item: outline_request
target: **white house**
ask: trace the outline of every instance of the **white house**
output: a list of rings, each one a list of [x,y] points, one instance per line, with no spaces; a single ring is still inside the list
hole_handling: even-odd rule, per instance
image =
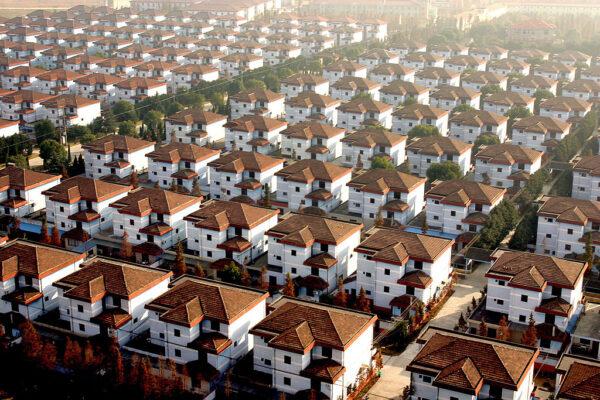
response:
[[[516,59],[499,59],[488,62],[487,66],[487,70],[496,74],[508,77],[509,75],[516,74],[526,76],[530,74],[531,65],[527,62]]]
[[[554,394],[556,399],[584,399],[593,398],[596,391],[596,380],[599,373],[600,375],[600,364],[598,361],[578,355],[564,354],[556,367],[556,381]]]
[[[0,119],[0,137],[4,137],[5,138],[20,133],[20,126],[19,121],[15,120]]]
[[[254,336],[254,347],[253,358],[254,370],[271,375],[273,388],[291,395],[313,391],[330,399],[345,399],[353,393],[352,388],[362,374],[372,366],[374,325],[378,317],[346,308],[338,308],[333,306],[284,297],[270,304],[271,311],[268,316],[250,331]]]
[[[398,80],[409,82],[414,82],[415,76],[415,70],[411,68],[398,64],[391,64],[387,63],[385,64],[381,64],[372,69],[369,73],[369,78],[374,81],[383,84],[383,85],[391,83]]]
[[[509,188],[514,187],[523,187],[531,176],[540,169],[542,160],[543,153],[527,147],[508,143],[485,146],[475,156],[475,181],[489,184],[493,186]]]
[[[378,125],[389,130],[392,126],[392,115],[393,107],[385,103],[370,98],[358,97],[342,104],[338,108],[338,120],[336,126],[349,130],[357,130],[364,126],[373,125]]]
[[[242,91],[229,97],[230,109],[230,115],[231,119],[235,119],[245,115],[253,114],[260,115],[271,118],[279,118],[284,115],[285,107],[285,95],[273,92],[267,89],[255,89]]]
[[[426,201],[426,221],[428,226],[441,229],[444,233],[457,234],[468,232],[478,232],[483,227],[491,210],[502,201],[506,192],[506,188],[497,188],[477,182],[462,180],[450,180],[441,182],[432,187],[425,195]]]
[[[410,53],[401,58],[399,62],[403,66],[414,69],[418,71],[431,68],[443,68],[444,64],[444,58],[438,55],[430,53],[424,52],[417,52],[413,53]]]
[[[69,71],[61,68],[57,69],[51,70],[43,74],[38,75],[36,80],[32,85],[35,90],[46,93],[59,95],[58,94],[72,93],[76,87],[75,80],[82,77],[83,75],[77,72]]]
[[[593,248],[596,255],[600,254],[598,231],[600,230],[600,203],[593,200],[584,200],[566,197],[547,197],[542,199],[543,203],[538,211],[538,225],[536,243],[536,253],[563,257],[568,254],[584,254],[587,240],[587,235],[591,235]]]
[[[516,400],[526,400],[530,398],[535,386],[534,381],[534,365],[539,355],[538,349],[514,343],[477,336],[439,328],[428,328],[418,339],[420,350],[407,367],[411,375],[411,386],[414,392],[410,395],[411,400],[444,398],[442,399],[500,398]]]
[[[115,85],[123,80],[121,77],[97,72],[82,76],[82,77],[74,80],[75,86],[74,91],[77,95],[110,103],[114,102],[116,94],[116,87]]]
[[[507,88],[508,78],[502,75],[497,74],[493,72],[487,71],[474,71],[461,76],[461,85],[466,88],[477,91],[481,92],[484,87],[494,87],[496,86],[505,91]]]
[[[16,240],[3,245],[0,249],[0,313],[5,315],[14,312],[29,320],[33,320],[50,311],[57,309],[59,305],[59,295],[57,289],[52,285],[58,280],[76,271],[87,254],[70,251],[52,246],[21,240]]]
[[[368,128],[347,134],[342,140],[342,148],[343,162],[347,165],[359,167],[362,163],[362,168],[367,169],[371,168],[371,163],[374,157],[382,157],[389,160],[395,165],[400,165],[404,162],[406,155],[405,151],[406,141],[406,136],[393,133],[385,130],[371,129]]]
[[[216,68],[209,65],[189,64],[185,64],[177,67],[171,70],[171,81],[172,87],[175,92],[181,89],[189,89],[203,82],[211,82],[219,79],[219,70]]]
[[[444,85],[459,87],[460,83],[460,73],[442,68],[443,67],[427,67],[415,73],[415,83],[428,88],[432,90]]]
[[[53,283],[58,293],[60,319],[69,325],[71,331],[78,336],[89,337],[99,335],[105,338],[113,338],[120,344],[124,344],[147,329],[149,312],[144,306],[168,290],[169,282],[172,272],[115,260],[96,257],[84,263],[81,269]]]
[[[438,108],[424,104],[420,104],[411,104],[398,109],[393,114],[392,127],[392,131],[406,136],[414,127],[421,125],[429,125],[437,128],[442,137],[448,135],[448,126],[449,112],[444,109]]]
[[[446,85],[442,85],[430,93],[430,105],[434,107],[451,111],[455,108],[461,105],[467,105],[477,110],[480,108],[481,98],[481,93],[477,91],[464,87],[457,87]]]
[[[78,233],[80,237],[85,236],[82,232],[86,232],[88,237],[112,226],[112,221],[114,209],[110,207],[111,203],[127,195],[131,187],[123,185],[101,181],[81,176],[77,176],[65,180],[41,193],[45,196],[46,208],[46,218],[48,222],[55,225],[61,231],[73,234]],[[86,240],[72,240],[76,242],[85,242]]]
[[[54,125],[58,127],[78,125],[86,126],[91,124],[97,118],[101,116],[101,104],[100,100],[91,99],[73,94],[63,94],[41,102],[42,110],[40,111],[44,114],[44,118],[52,121]]]
[[[131,244],[136,245],[148,242],[153,244],[164,250],[176,245],[179,241],[186,238],[186,224],[183,218],[200,208],[201,197],[191,196],[157,188],[146,188],[142,187],[133,190],[126,196],[110,203],[110,207],[115,210],[112,215],[113,236],[120,238],[126,233]]]
[[[572,97],[559,96],[549,99],[547,99],[541,102],[539,114],[542,117],[549,117],[558,119],[567,122],[577,122],[591,111],[592,104],[584,100],[582,100]]]
[[[380,83],[364,78],[359,78],[352,76],[346,76],[341,78],[331,85],[330,90],[332,97],[344,101],[348,101],[358,95],[363,94],[370,96],[374,100],[379,100],[379,91],[382,86]]]
[[[540,331],[547,332],[552,330],[543,330],[544,325],[557,328],[559,333],[540,335],[538,347],[550,357],[546,359],[549,365],[556,365],[557,359],[568,342],[564,335],[570,328],[570,324],[577,320],[582,308],[584,274],[588,265],[585,261],[568,260],[550,256],[502,249],[496,249],[491,256],[491,266],[487,273],[487,295],[485,301],[485,312],[504,315],[515,330],[519,325],[524,331],[531,317]]]
[[[287,128],[287,122],[258,115],[246,115],[230,121],[225,126],[226,130],[225,137],[225,148],[228,150],[237,149],[252,152],[250,151],[258,152],[262,154],[269,154],[279,150],[280,138],[280,133]]]
[[[304,207],[317,207],[327,212],[331,211],[348,200],[348,190],[347,183],[351,180],[352,169],[336,165],[337,164],[311,159],[305,159],[290,163],[275,174],[277,178],[277,190],[275,204],[292,210],[298,210]]]
[[[217,200],[211,200],[202,204],[200,209],[190,214],[184,218],[187,225],[187,248],[203,259],[212,262],[224,259],[233,260],[243,265],[250,263],[268,251],[268,240],[264,233],[277,224],[279,211],[238,202]]]
[[[561,91],[561,95],[565,97],[571,97],[590,102],[593,102],[596,98],[600,97],[600,83],[593,80],[578,79],[563,86]]]
[[[471,111],[466,111],[454,114],[449,121],[449,137],[471,144],[475,142],[480,135],[494,135],[498,137],[501,144],[507,140],[507,128],[508,118],[502,115],[493,113],[488,111],[473,110]]]
[[[437,136],[428,136],[409,143],[406,149],[409,172],[424,178],[431,165],[437,164],[448,161],[457,164],[460,168],[462,175],[464,175],[470,170],[471,164],[471,155],[473,145],[452,138]]]
[[[263,198],[266,188],[271,192],[277,191],[277,180],[274,174],[283,167],[284,160],[253,152],[234,151],[224,155],[208,164],[210,177],[210,196],[214,199],[228,200],[237,198],[244,199],[251,199],[254,203],[259,201]]]
[[[469,54],[469,49],[468,47],[456,42],[444,44],[445,43],[435,44],[431,44],[427,46],[429,52],[445,59],[447,59],[458,56],[464,56]]]
[[[54,97],[53,95],[37,92],[30,90],[19,90],[9,93],[1,97],[1,118],[13,121],[17,120],[25,124],[32,124],[42,119],[45,119],[46,113],[41,103]]]
[[[343,279],[354,273],[357,267],[357,258],[353,250],[360,242],[361,224],[336,220],[310,214],[299,214],[289,213],[281,217],[280,222],[266,233],[269,241],[268,268],[269,283],[273,286],[284,284],[288,273],[299,288],[298,295],[318,300],[320,294],[332,292],[337,286],[338,277]]]
[[[85,165],[86,176],[90,178],[97,179],[107,176],[113,176],[119,179],[127,178],[134,171],[140,173],[145,172],[148,168],[148,162],[146,158],[146,154],[154,149],[155,142],[148,141],[122,135],[108,135],[86,144],[82,146]]]
[[[502,92],[490,94],[490,95],[483,98],[483,110],[502,115],[506,115],[512,108],[517,107],[528,109],[533,115],[535,99],[515,92],[507,91],[509,92]]]
[[[280,132],[281,138],[281,154],[296,160],[305,159],[314,159],[322,161],[332,161],[342,155],[342,145],[341,140],[344,136],[347,130],[318,122],[307,121],[292,125]]]
[[[310,91],[305,91],[290,99],[286,100],[285,105],[285,116],[289,123],[297,123],[307,121],[320,121],[335,126],[338,121],[338,111],[341,101],[327,95],[323,95]]]
[[[172,142],[153,151],[145,154],[148,166],[148,181],[155,182],[163,189],[168,189],[174,186],[187,192],[197,195],[198,191],[202,193],[208,193],[210,189],[210,177],[208,163],[217,159],[220,157],[220,151],[206,147],[202,147],[195,144],[189,143]]]
[[[25,66],[20,66],[3,71],[0,76],[1,85],[3,89],[14,90],[26,89],[32,86],[37,80],[37,76],[44,74],[48,71],[40,68]]]
[[[230,54],[220,59],[219,68],[222,76],[227,77],[235,77],[245,72],[254,70],[263,67],[263,57],[255,54],[249,54],[233,53],[235,54]]]
[[[346,60],[342,60],[330,64],[324,67],[323,68],[323,74],[324,78],[328,80],[332,84],[338,80],[345,76],[350,76],[366,78],[367,76],[367,68],[364,66],[358,63]]]
[[[439,297],[441,290],[452,280],[451,252],[454,241],[447,239],[407,232],[400,229],[381,228],[375,227],[365,233],[366,238],[355,249],[358,259],[358,268],[356,276],[356,289],[363,288],[368,298],[372,299],[374,308],[381,311],[390,312],[394,316],[400,316],[417,302],[426,305],[434,298]]]
[[[487,61],[483,59],[475,57],[471,55],[458,55],[450,58],[447,58],[444,62],[444,68],[453,71],[461,73],[466,70],[485,71],[486,69]]]
[[[583,157],[579,160],[577,162],[573,168],[573,177],[571,197],[578,199],[600,201],[600,155],[591,156]]]
[[[190,143],[200,145],[205,145],[217,141],[223,140],[225,136],[225,124],[227,120],[226,116],[207,111],[200,108],[189,108],[178,112],[165,118],[165,130],[168,137],[171,137],[173,141],[184,143]]]
[[[167,94],[167,83],[165,82],[153,79],[137,77],[132,77],[115,84],[116,90],[116,101],[124,100],[133,103],[137,103],[147,98],[165,94]]]
[[[203,363],[203,371],[209,371],[200,375],[197,380],[207,382],[207,391],[212,393],[219,377],[254,348],[254,336],[248,332],[266,316],[266,300],[268,293],[254,289],[190,276],[184,276],[173,281],[168,291],[146,304],[150,337],[150,343],[160,347],[162,354],[179,364],[194,362]],[[195,382],[195,386],[205,387],[205,383]]]
[[[468,54],[473,56],[477,58],[483,59],[487,61],[508,59],[508,50],[504,48],[497,46],[493,46],[477,47],[471,47]]]
[[[301,73],[297,73],[281,80],[281,85],[280,92],[284,94],[287,100],[288,99],[295,97],[299,94],[306,91],[309,92],[314,92],[320,95],[329,95],[329,81],[323,77],[319,75]]]
[[[515,121],[512,127],[512,143],[525,146],[539,151],[546,152],[554,147],[565,137],[570,133],[571,124],[555,118],[549,117],[531,116]]]
[[[552,61],[548,61],[538,65],[534,66],[533,71],[534,76],[541,76],[550,79],[558,81],[565,81],[569,82],[575,79],[576,72],[576,68],[565,65],[559,62]]]
[[[555,95],[557,94],[557,88],[558,82],[552,79],[540,76],[533,75],[529,75],[517,79],[511,82],[510,87],[510,91],[518,93],[525,96],[533,97],[538,90],[547,90]]]
[[[364,221],[373,220],[379,217],[405,225],[423,210],[424,202],[424,190],[426,180],[418,177],[394,170],[378,169],[371,169],[355,177],[348,183],[349,189],[348,212],[360,215]]]
[[[43,210],[46,206],[42,192],[60,183],[61,176],[53,175],[9,165],[0,170],[0,207],[4,215],[11,215],[17,217],[23,217],[37,211]]]
[[[380,91],[380,101],[391,105],[395,107],[401,106],[407,102],[414,102],[418,104],[429,104],[429,89],[426,87],[398,79],[381,88]]]
[[[397,54],[387,50],[379,48],[374,48],[376,49],[369,50],[362,54],[358,56],[358,63],[367,67],[367,70],[370,71],[382,64],[398,64],[401,57]]]

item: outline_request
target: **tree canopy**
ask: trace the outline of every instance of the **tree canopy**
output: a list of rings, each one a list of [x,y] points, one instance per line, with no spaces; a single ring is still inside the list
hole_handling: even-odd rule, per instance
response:
[[[411,139],[417,137],[440,136],[441,135],[437,127],[430,125],[419,125],[412,128],[408,133],[408,138]]]
[[[444,161],[444,162],[431,165],[426,172],[426,175],[430,182],[437,180],[447,180],[458,179],[462,177],[462,172],[458,164],[456,164],[450,161]]]
[[[40,145],[40,158],[42,158],[44,162],[44,167],[51,169],[55,169],[66,164],[68,160],[68,156],[67,151],[61,144],[54,140],[50,139],[45,139]]]
[[[393,170],[396,168],[392,161],[389,158],[381,156],[376,156],[372,159],[371,164],[371,169],[384,169]]]

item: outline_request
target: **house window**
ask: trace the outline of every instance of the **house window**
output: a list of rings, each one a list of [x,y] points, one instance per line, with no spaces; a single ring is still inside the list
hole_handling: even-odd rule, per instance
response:
[[[390,269],[384,269],[384,274],[386,275],[390,275],[391,272]]]
[[[81,332],[85,332],[85,325],[80,323],[79,325],[79,329]]]
[[[415,291],[414,287],[408,286],[406,288],[406,294],[409,295],[414,295]]]
[[[175,349],[174,351],[174,355],[177,357],[181,357],[181,350],[179,349]]]
[[[524,322],[522,323],[526,322],[526,316],[524,315],[519,315],[519,322]]]
[[[287,377],[284,377],[283,380],[284,385],[289,386],[291,386],[291,378]]]
[[[571,250],[571,246],[570,244],[566,244],[565,246],[565,250],[569,251]]]
[[[332,356],[332,349],[328,347],[322,347],[322,356],[327,358],[331,358]]]
[[[454,217],[455,215],[456,217],[456,212],[454,211],[452,211],[451,210],[450,215]]]
[[[551,340],[547,338],[542,338],[540,341],[540,347],[543,348],[550,348],[551,346]]]
[[[499,305],[504,305],[504,300],[500,299],[496,299],[496,303]]]
[[[390,288],[388,286],[384,286],[383,289],[384,293],[389,293]]]
[[[78,312],[80,312],[80,313],[84,311],[84,310],[82,305],[78,305],[77,308]]]
[[[423,376],[422,378],[423,382],[427,383],[431,383],[432,379],[431,376]]]
[[[206,237],[207,241],[212,241],[212,235],[208,234],[207,235]]]
[[[296,256],[297,255],[297,251],[295,250],[291,250],[291,254],[292,256]]]
[[[414,261],[413,266],[414,264],[414,269],[418,270],[422,270],[423,268],[423,262],[421,261]]]
[[[497,282],[499,286],[505,286],[506,284],[506,282],[501,280],[498,280]]]
[[[291,356],[285,355],[284,358],[284,363],[287,364],[291,364]]]
[[[570,235],[574,234],[573,233],[573,229],[567,229],[567,233]]]
[[[174,329],[174,336],[176,337],[180,337],[181,333],[182,332],[178,329]]]
[[[562,294],[562,288],[558,287],[552,286],[552,290],[551,292],[552,296],[560,297]]]
[[[526,295],[521,295],[521,302],[527,302],[528,300],[528,296]]]

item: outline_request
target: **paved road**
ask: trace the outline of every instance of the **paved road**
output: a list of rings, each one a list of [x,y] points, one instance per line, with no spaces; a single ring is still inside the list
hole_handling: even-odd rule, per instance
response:
[[[407,348],[404,352],[399,355],[393,356],[383,356],[384,366],[382,375],[378,382],[372,387],[368,394],[370,400],[383,399],[399,399],[404,387],[410,383],[410,374],[406,371],[406,367],[419,351],[420,345],[413,342]],[[487,271],[487,266],[483,264],[477,267],[472,274],[460,279],[455,287],[455,292],[448,300],[444,306],[430,323],[430,325],[444,328],[453,329],[459,317],[460,313],[465,311],[470,304],[473,296],[480,297],[479,292],[484,286],[487,280],[484,276]]]

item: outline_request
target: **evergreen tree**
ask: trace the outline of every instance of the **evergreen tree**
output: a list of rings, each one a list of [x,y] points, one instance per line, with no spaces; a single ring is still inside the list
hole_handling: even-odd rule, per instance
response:
[[[243,268],[242,268],[240,281],[243,286],[250,286],[252,281],[251,282],[251,277],[245,265]]]
[[[465,330],[467,326],[467,322],[462,312],[461,311],[460,316],[458,322],[458,327],[462,330],[464,331]]]
[[[65,348],[63,355],[63,365],[69,369],[73,370],[81,366],[82,362],[82,352],[81,347],[77,341],[67,337],[66,341]]]
[[[137,172],[134,170],[133,170],[130,176],[130,184],[134,189],[139,187],[139,181]]]
[[[51,238],[48,229],[47,221],[45,217],[44,217],[42,221],[41,232],[41,243],[48,244],[52,243],[51,242]]]
[[[263,206],[267,208],[271,208],[271,194],[270,185],[267,183],[266,183],[263,188]]]
[[[363,287],[361,285],[357,299],[356,298],[355,308],[360,311],[367,312],[371,312],[370,302],[366,295],[366,293]]]
[[[337,291],[335,296],[334,297],[333,301],[334,305],[341,307],[346,307],[348,299],[347,294],[344,287],[343,281],[344,280],[340,277],[337,282]]]
[[[199,261],[196,265],[195,274],[198,277],[202,278],[206,277],[206,272],[203,266]]]
[[[488,333],[488,328],[484,318],[483,317],[479,325],[478,331],[478,335],[480,336],[487,337]]]
[[[123,234],[121,243],[120,252],[120,257],[125,260],[130,260],[133,254],[132,247],[132,246],[128,239],[128,233],[125,231]]]
[[[259,289],[264,290],[268,290],[269,286],[268,280],[267,277],[267,268],[263,265],[261,268],[259,277],[259,281],[258,285]]]
[[[198,178],[197,177],[193,179],[191,194],[192,195],[197,197],[201,197],[202,195],[202,194]]]
[[[56,246],[61,247],[62,245],[62,243],[59,231],[56,225],[54,225],[52,231],[52,244]]]
[[[176,277],[183,275],[187,273],[187,266],[185,262],[184,249],[181,241],[176,246],[176,253],[175,258],[174,273]]]
[[[55,369],[57,360],[57,349],[53,342],[49,340],[44,342],[40,356],[39,363],[42,368],[50,371]]]
[[[18,327],[21,333],[21,345],[24,354],[27,359],[32,360],[36,360],[40,357],[43,345],[41,338],[37,330],[33,324],[30,320],[27,320]]]
[[[537,330],[535,325],[535,321],[532,314],[530,314],[528,326],[526,330],[523,334],[521,339],[521,343],[528,346],[535,347],[537,346]]]
[[[585,260],[587,263],[587,269],[588,271],[592,269],[594,262],[594,253],[593,246],[592,233],[590,232],[586,235],[585,242],[585,251],[584,256]]]
[[[285,284],[281,293],[285,296],[291,297],[295,297],[296,296],[296,292],[294,283],[289,272],[286,275],[286,277]]]
[[[499,320],[499,325],[496,336],[497,339],[506,341],[510,340],[510,332],[507,319],[505,315]]]

